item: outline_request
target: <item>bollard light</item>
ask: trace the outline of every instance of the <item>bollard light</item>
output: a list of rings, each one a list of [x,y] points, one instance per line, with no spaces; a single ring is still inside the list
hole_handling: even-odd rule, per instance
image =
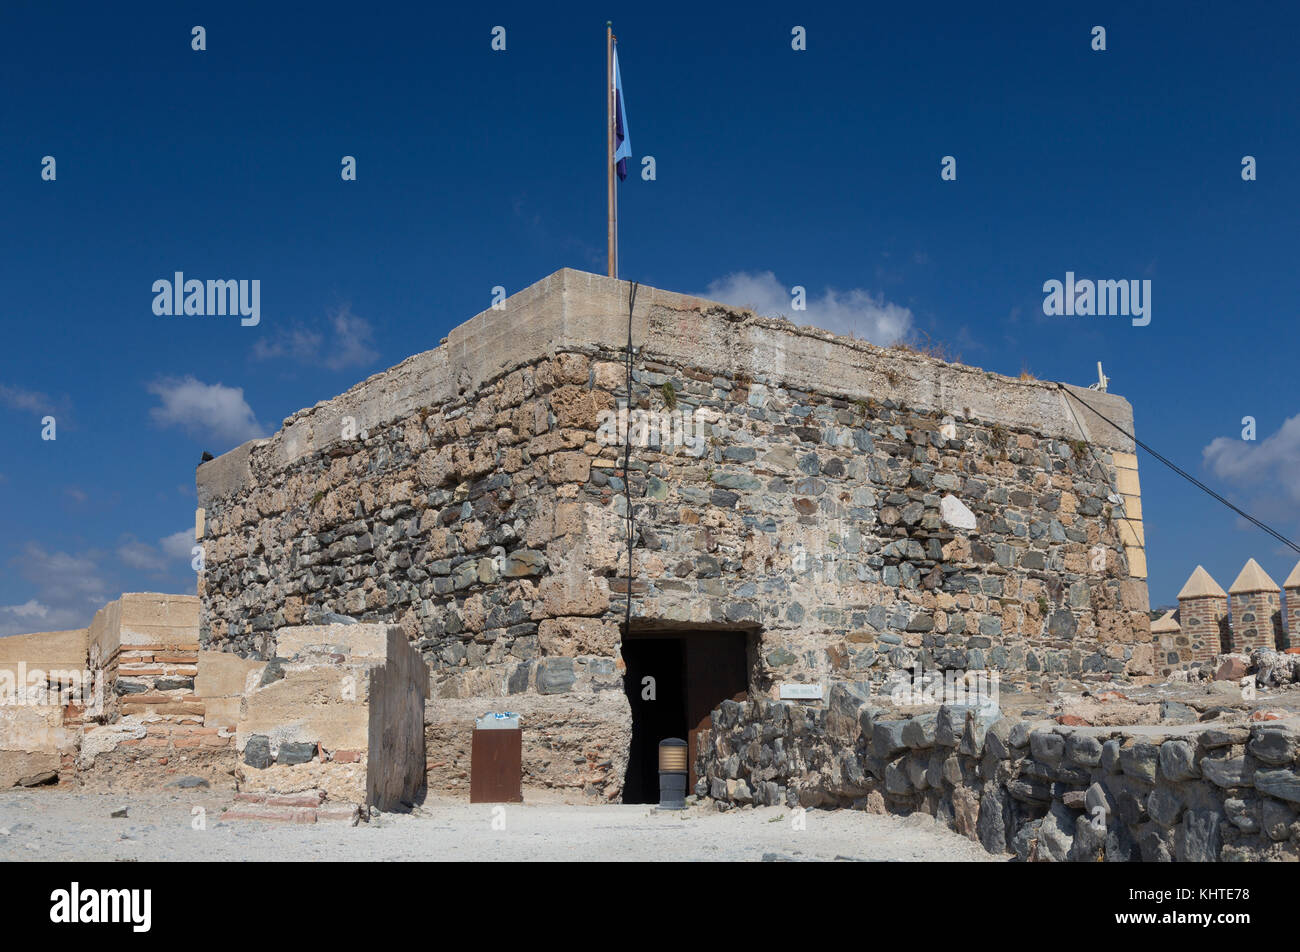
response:
[[[667,810],[681,810],[686,808],[685,800],[688,772],[687,752],[688,748],[686,741],[678,738],[669,738],[662,741],[659,746],[659,808]]]

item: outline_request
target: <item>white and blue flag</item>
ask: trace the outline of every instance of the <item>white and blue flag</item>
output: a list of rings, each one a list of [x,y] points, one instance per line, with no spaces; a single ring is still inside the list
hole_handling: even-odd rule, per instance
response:
[[[614,160],[620,181],[625,180],[627,176],[627,161],[632,155],[628,133],[627,120],[616,47],[615,46],[613,60],[613,83],[615,95],[615,138],[616,148]]]

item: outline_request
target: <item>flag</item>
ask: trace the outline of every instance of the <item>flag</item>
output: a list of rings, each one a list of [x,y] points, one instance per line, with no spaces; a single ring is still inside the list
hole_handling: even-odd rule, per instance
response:
[[[615,139],[616,149],[614,157],[618,176],[621,182],[627,178],[627,161],[632,155],[628,133],[627,121],[616,48],[615,46],[613,60],[613,82],[615,97]]]

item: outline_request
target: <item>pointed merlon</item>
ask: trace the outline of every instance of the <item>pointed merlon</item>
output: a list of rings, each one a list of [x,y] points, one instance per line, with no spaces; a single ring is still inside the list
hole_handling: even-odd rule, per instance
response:
[[[1154,634],[1176,632],[1181,630],[1179,623],[1176,619],[1174,610],[1169,610],[1160,618],[1151,624],[1150,630]]]
[[[1267,575],[1259,564],[1252,558],[1246,564],[1228,591],[1232,594],[1239,594],[1261,592],[1280,592],[1279,586]]]
[[[1226,598],[1227,594],[1202,566],[1198,565],[1178,595],[1178,599],[1195,598],[1212,596]]]
[[[1300,563],[1299,561],[1287,578],[1283,583],[1283,587],[1289,589],[1300,588]]]

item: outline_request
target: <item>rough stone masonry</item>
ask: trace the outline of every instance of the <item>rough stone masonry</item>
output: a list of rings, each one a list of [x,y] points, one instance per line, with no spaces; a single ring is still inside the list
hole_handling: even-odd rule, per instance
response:
[[[622,683],[627,561],[626,492],[635,514],[631,630],[736,630],[748,636],[748,697],[777,698],[782,683],[878,685],[912,667],[999,671],[1004,683],[1054,687],[1154,673],[1137,471],[1131,440],[1089,411],[1090,405],[1132,433],[1132,409],[1120,396],[1006,377],[899,349],[886,349],[697,298],[643,287],[634,299],[632,417],[638,422],[627,468],[609,422],[625,404],[629,283],[565,268],[455,328],[441,344],[289,418],[274,436],[246,444],[198,468],[199,530],[207,566],[199,581],[202,647],[272,659],[281,627],[327,622],[331,613],[400,626],[431,668],[426,736],[430,787],[458,789],[465,783],[467,741],[473,715],[507,707],[526,717],[525,781],[619,797],[632,718]],[[702,437],[682,446],[671,423],[685,418]]]

